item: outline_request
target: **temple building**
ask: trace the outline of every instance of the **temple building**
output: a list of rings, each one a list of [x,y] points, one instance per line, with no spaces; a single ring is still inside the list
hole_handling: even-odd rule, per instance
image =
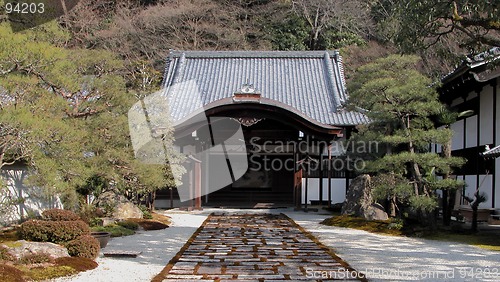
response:
[[[186,190],[204,206],[245,207],[299,206],[316,202],[325,204],[342,203],[353,172],[345,158],[343,145],[339,145],[348,138],[355,125],[368,122],[363,114],[345,109],[347,97],[342,59],[338,51],[172,51],[167,59],[163,87],[170,102],[170,112],[175,130],[175,142],[181,152],[192,156],[200,165],[196,174],[193,169],[185,175],[183,182]],[[156,206],[169,207],[171,193],[176,206],[181,206],[182,192],[179,187],[179,191],[164,191],[157,194]]]

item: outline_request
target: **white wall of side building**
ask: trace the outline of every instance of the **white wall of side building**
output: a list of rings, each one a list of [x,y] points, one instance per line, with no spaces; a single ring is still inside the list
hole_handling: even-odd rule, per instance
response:
[[[490,144],[494,143],[493,132],[494,134],[493,127],[493,120],[494,114],[493,116],[494,107],[493,90],[491,86],[484,87],[480,97],[480,111],[479,115],[480,119],[480,145]]]
[[[5,187],[0,190],[0,215],[0,225],[6,225],[17,222],[22,218],[32,215],[38,215],[44,210],[52,208],[63,208],[61,200],[57,197],[47,197],[39,187],[30,187],[24,184],[29,172],[25,166],[6,166],[1,169],[1,176]],[[8,205],[3,204],[9,201],[16,201],[16,204]]]
[[[331,179],[331,186],[332,204],[344,202],[346,194],[346,179]],[[320,199],[319,178],[308,178],[308,194],[307,200],[309,205],[313,201],[319,201]],[[328,179],[323,179],[323,201],[328,201]],[[305,204],[305,192],[306,178],[302,178],[302,204]]]
[[[490,84],[484,86],[479,94],[479,112],[474,115],[458,121],[450,126],[453,132],[452,143],[452,150],[457,150],[493,144],[493,147],[500,145],[500,98],[497,94],[500,92],[499,79],[497,78],[496,92],[497,96],[495,100],[494,95],[494,87]],[[500,208],[500,158],[495,159],[495,170],[490,172],[489,175],[479,175],[479,184],[477,180],[477,175],[466,175],[464,180],[466,184],[464,195],[473,196],[477,185],[481,185],[480,191],[486,193],[488,200],[480,206],[484,208]],[[465,102],[462,97],[454,99],[450,106],[454,106],[465,103],[472,99],[478,97],[478,93],[474,91],[468,94]],[[440,149],[436,150],[432,145],[432,152],[440,152]],[[461,174],[456,177],[461,180]],[[481,152],[485,148],[480,148]]]

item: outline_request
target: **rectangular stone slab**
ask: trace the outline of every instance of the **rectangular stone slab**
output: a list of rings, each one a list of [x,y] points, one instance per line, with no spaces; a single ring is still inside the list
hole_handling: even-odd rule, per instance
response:
[[[103,252],[103,255],[106,257],[136,257],[143,252],[137,251],[128,251],[116,250],[114,251],[109,251]]]

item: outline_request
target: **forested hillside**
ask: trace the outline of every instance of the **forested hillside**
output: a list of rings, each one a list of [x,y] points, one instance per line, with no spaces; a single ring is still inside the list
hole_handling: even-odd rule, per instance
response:
[[[160,71],[169,49],[190,50],[307,50],[340,49],[346,58],[348,70],[352,70],[362,64],[389,53],[417,53],[424,57],[425,71],[435,76],[448,72],[462,55],[474,51],[487,49],[492,46],[499,45],[498,1],[454,1],[352,0],[114,0],[82,0],[78,7],[59,22],[73,34],[70,46],[75,46],[93,49],[106,49],[121,56],[134,66],[137,61],[152,63]]]

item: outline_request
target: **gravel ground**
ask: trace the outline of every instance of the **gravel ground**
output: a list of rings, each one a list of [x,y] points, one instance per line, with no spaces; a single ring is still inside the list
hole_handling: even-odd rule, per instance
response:
[[[345,228],[325,226],[317,223],[330,216],[316,213],[309,213],[285,212],[290,218],[317,237],[322,243],[333,249],[336,254],[351,265],[355,269],[365,274],[369,281],[500,281],[500,252],[489,251],[472,246],[458,243],[437,241],[413,238],[379,235],[364,231]]]
[[[66,277],[53,280],[58,282],[69,281],[79,281],[83,282],[94,281],[110,282],[115,281],[125,282],[134,281],[149,281],[164,268],[169,261],[181,248],[206,218],[206,213],[192,212],[194,213],[176,212],[164,213],[172,218],[172,225],[166,229],[154,231],[139,231],[136,235],[114,238],[110,240],[104,251],[120,250],[137,251],[142,252],[137,258],[116,258],[104,257],[101,252],[100,256],[96,260],[99,265],[96,269],[80,273],[74,276]]]
[[[297,223],[317,237],[324,244],[334,250],[337,255],[348,263],[355,269],[365,274],[369,281],[500,281],[500,252],[493,252],[462,244],[410,238],[380,235],[358,230],[320,225],[321,221],[330,216],[314,212],[295,212],[291,209],[281,210],[227,210],[223,212],[256,213],[285,213]],[[120,259],[116,258],[106,258],[101,255],[97,260],[100,267],[71,277],[56,279],[57,282],[74,281],[148,281],[162,270],[168,262],[180,249],[211,212],[223,211],[219,209],[205,209],[204,211],[186,212],[172,210],[163,213],[172,217],[172,226],[164,230],[140,232],[136,235],[112,239],[104,250],[122,250],[143,251],[137,258]],[[320,276],[327,275],[329,273],[313,273]]]

